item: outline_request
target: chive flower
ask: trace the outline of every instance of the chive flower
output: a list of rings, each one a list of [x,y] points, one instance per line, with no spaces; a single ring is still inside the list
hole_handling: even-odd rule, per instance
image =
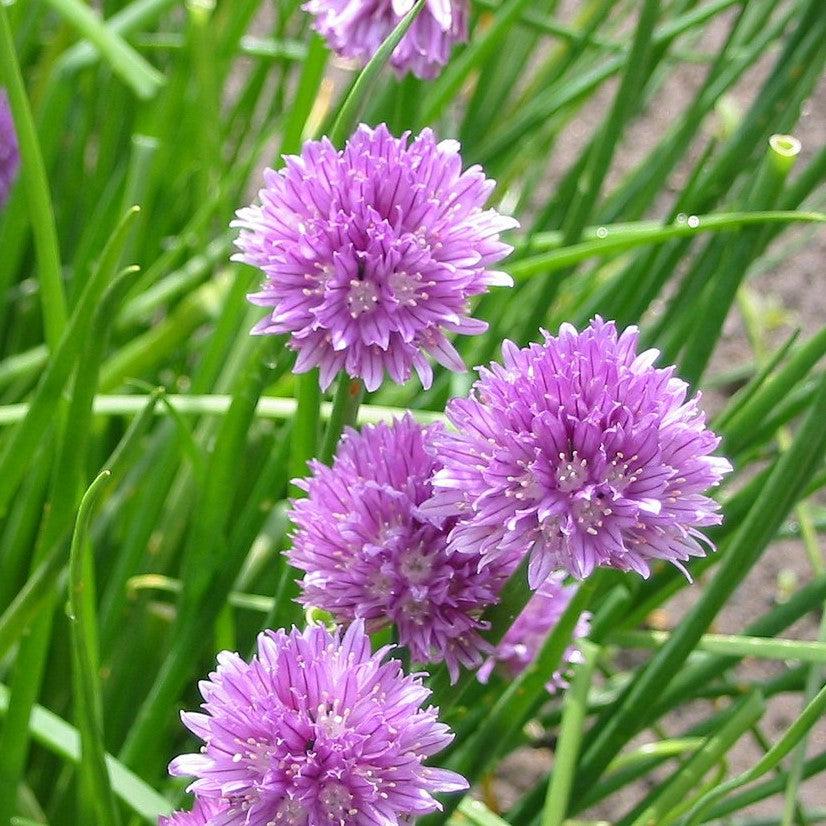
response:
[[[218,669],[200,684],[204,713],[183,713],[184,724],[205,743],[199,753],[178,756],[170,765],[170,774],[196,777],[189,789],[204,805],[217,807],[221,815],[210,815],[206,822],[223,826],[295,826],[383,824],[393,826],[441,808],[433,794],[467,789],[466,780],[452,771],[424,766],[424,761],[444,748],[453,738],[447,726],[437,721],[437,709],[421,707],[429,694],[418,676],[405,675],[398,660],[383,661],[390,648],[383,648],[372,654],[363,623],[356,621],[342,634],[314,624],[303,631],[267,631],[258,636],[257,654],[249,663],[230,651],[218,655]]]
[[[158,822],[158,826],[212,826],[226,822],[216,817],[224,814],[225,810],[218,802],[205,798],[196,799],[192,811],[178,811],[167,817],[162,816]]]
[[[394,624],[400,644],[407,647],[414,662],[445,662],[454,681],[458,678],[460,666],[477,669],[490,649],[479,634],[487,627],[480,617],[485,608],[495,602],[510,569],[502,565],[480,566],[481,557],[447,548],[447,535],[452,523],[437,527],[418,513],[418,506],[432,497],[431,477],[439,465],[430,453],[440,426],[423,427],[408,416],[389,424],[381,423],[358,432],[347,430],[331,467],[313,461],[311,478],[296,482],[308,495],[293,504],[291,518],[296,527],[289,562],[303,572],[300,601],[305,605],[323,608],[344,624],[361,617],[371,632]]]
[[[407,133],[395,139],[384,125],[373,129],[362,124],[340,152],[327,140],[306,142],[300,157],[287,157],[282,171],[267,170],[259,204],[240,210],[233,225],[241,229],[235,259],[260,268],[266,277],[261,291],[250,296],[251,302],[268,308],[268,313],[252,332],[260,334],[290,334],[289,346],[298,353],[294,371],[303,373],[319,365],[322,388],[326,389],[340,369],[375,391],[386,372],[396,382],[405,382],[415,368],[425,388],[431,384],[432,371],[425,352],[449,369],[461,372],[466,367],[446,334],[479,334],[488,326],[470,316],[469,299],[495,284],[511,285],[510,277],[489,268],[512,250],[498,236],[518,223],[483,207],[494,185],[477,166],[464,170],[456,141],[438,141],[428,128],[412,141]]]
[[[331,49],[341,56],[365,61],[374,55],[382,43],[415,5],[415,0],[310,0],[303,6],[314,18],[314,27],[326,40]],[[392,54],[391,63],[399,75],[410,72],[422,79],[434,79],[448,61],[454,44],[468,40],[469,0],[428,0]]]
[[[560,572],[553,572],[537,589],[494,651],[479,670],[478,677],[481,682],[487,682],[495,667],[508,678],[515,677],[534,661],[546,639],[558,623],[578,587],[564,585],[565,575]],[[590,629],[590,612],[583,612],[578,619],[573,634],[574,642],[566,648],[562,658],[563,665],[551,675],[545,687],[551,695],[568,687],[567,675],[571,665],[583,661],[583,656],[575,641],[588,636]]]
[[[13,185],[18,175],[20,160],[17,137],[7,96],[5,90],[0,89],[0,210],[4,207],[8,199]]]
[[[445,411],[457,432],[445,430],[436,436],[436,447],[444,467],[434,474],[434,498],[425,508],[433,519],[459,518],[451,533],[451,547],[490,560],[514,554],[530,554],[529,583],[536,589],[553,570],[564,570],[581,579],[601,565],[648,575],[653,562],[664,559],[680,568],[690,557],[703,556],[711,544],[700,528],[720,523],[719,505],[705,494],[732,468],[726,459],[711,455],[720,439],[706,427],[699,396],[688,399],[688,385],[675,376],[673,367],[655,368],[656,349],[637,354],[638,331],[632,326],[619,335],[614,324],[597,318],[582,333],[564,323],[557,337],[543,331],[544,342],[521,349],[509,341],[502,346],[503,362],[482,370],[470,398],[453,400]]]

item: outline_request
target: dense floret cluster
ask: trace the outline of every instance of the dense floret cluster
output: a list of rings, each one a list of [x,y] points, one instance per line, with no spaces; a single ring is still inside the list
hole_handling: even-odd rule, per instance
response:
[[[447,335],[482,333],[488,325],[470,317],[469,300],[495,284],[510,285],[511,278],[491,268],[512,250],[498,235],[518,225],[514,220],[484,207],[493,186],[478,166],[464,170],[456,141],[438,141],[428,128],[412,141],[408,134],[395,139],[384,125],[374,129],[362,125],[340,152],[327,140],[307,142],[300,156],[286,158],[282,171],[267,170],[259,204],[240,210],[234,225],[240,228],[238,259],[261,269],[266,277],[262,290],[249,298],[270,310],[255,329],[255,333],[290,334],[290,346],[297,351],[296,373],[319,367],[322,387],[326,389],[340,370],[363,381],[369,391],[377,389],[386,373],[396,382],[406,382],[414,368],[426,388],[433,374],[426,353],[450,370],[463,371],[466,367]]]
[[[451,533],[451,547],[491,560],[530,553],[529,582],[535,589],[556,569],[583,579],[599,565],[648,574],[653,561],[664,560],[680,565],[691,557],[704,555],[707,541],[700,529],[720,522],[719,505],[705,493],[731,468],[725,459],[712,455],[720,439],[706,427],[698,396],[688,399],[688,385],[674,375],[674,368],[655,368],[656,350],[637,353],[638,333],[632,326],[619,335],[614,324],[597,318],[582,333],[565,323],[556,337],[545,332],[543,342],[521,349],[507,341],[503,347],[503,363],[483,368],[469,398],[453,400],[445,411],[455,430],[444,430],[435,440],[442,467],[434,476],[435,495],[426,511],[436,519],[458,519]]]
[[[204,713],[184,713],[183,723],[205,743],[201,752],[175,758],[169,768],[172,775],[196,777],[189,789],[200,800],[200,813],[175,816],[196,824],[204,812],[218,811],[205,819],[212,826],[300,826],[384,824],[390,826],[441,808],[433,794],[466,789],[465,780],[451,771],[424,766],[424,761],[444,748],[453,739],[448,727],[437,721],[437,709],[421,707],[429,694],[419,677],[405,675],[398,660],[385,660],[388,648],[373,653],[362,622],[356,621],[342,634],[330,632],[321,626],[260,634],[257,654],[250,663],[227,651],[218,656],[218,669],[201,685]]]
[[[315,29],[324,37],[331,48],[341,56],[366,61],[375,54],[381,44],[414,6],[416,0],[309,0],[303,7],[313,16]],[[399,74],[410,72],[423,79],[435,77],[447,63],[454,44],[467,40],[469,8],[468,0],[428,0],[392,54],[391,63]]]

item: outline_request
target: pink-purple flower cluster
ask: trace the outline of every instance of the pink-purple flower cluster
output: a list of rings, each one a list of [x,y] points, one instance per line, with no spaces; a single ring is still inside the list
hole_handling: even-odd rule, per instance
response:
[[[339,623],[363,618],[372,632],[393,623],[400,643],[408,648],[414,662],[446,662],[453,680],[458,678],[460,666],[478,667],[489,648],[479,634],[486,627],[481,618],[484,609],[498,600],[499,592],[513,565],[479,565],[482,557],[449,549],[446,538],[452,523],[437,527],[419,515],[418,507],[432,496],[431,478],[439,466],[432,454],[434,437],[443,429],[437,425],[423,427],[409,417],[346,433],[331,468],[317,462],[312,463],[312,477],[299,483],[308,496],[295,502],[291,516],[296,528],[289,557],[291,564],[303,572],[301,601],[306,605],[319,607],[331,613]]]
[[[327,41],[330,47],[340,55],[365,61],[374,55],[381,44],[414,6],[416,0],[308,0],[303,7],[313,15],[315,28]],[[422,79],[434,78],[447,63],[454,44],[467,40],[469,8],[468,0],[428,0],[391,56],[391,63],[400,75],[410,71]]]
[[[184,724],[205,743],[200,752],[175,758],[169,767],[172,775],[196,777],[189,789],[199,801],[199,811],[176,815],[167,823],[191,826],[204,822],[213,826],[320,826],[327,823],[342,826],[393,826],[441,808],[433,794],[467,789],[464,779],[451,771],[425,766],[424,761],[444,748],[453,738],[447,726],[437,721],[437,709],[422,707],[429,694],[419,677],[405,675],[398,660],[385,660],[387,647],[372,654],[362,621],[355,621],[342,636],[315,625],[302,632],[265,632],[258,637],[258,653],[250,663],[227,651],[218,656],[218,670],[200,685],[205,713],[184,713]]]
[[[529,583],[536,589],[553,570],[564,570],[581,579],[601,565],[648,575],[652,561],[665,560],[679,566],[691,557],[704,555],[707,541],[699,528],[720,523],[719,505],[705,494],[731,467],[725,459],[711,455],[720,439],[706,428],[698,397],[687,399],[688,385],[674,376],[674,368],[655,368],[656,350],[637,353],[638,333],[632,326],[619,335],[614,325],[597,318],[582,333],[565,323],[557,336],[544,333],[544,342],[520,349],[508,341],[503,345],[503,362],[482,370],[470,398],[452,400],[446,412],[455,429],[436,435],[436,447],[443,466],[433,477],[435,495],[425,509],[435,519],[458,519],[450,535],[450,547],[492,561],[505,557],[530,554]]]
[[[524,349],[505,341],[502,363],[483,368],[469,398],[452,400],[445,412],[452,427],[419,425],[411,416],[345,433],[330,467],[315,461],[290,514],[295,528],[288,561],[302,573],[300,603],[327,611],[348,630],[332,632],[321,626],[263,633],[250,663],[227,651],[218,656],[218,669],[201,685],[204,713],[183,714],[184,723],[204,744],[199,753],[180,756],[169,765],[172,775],[192,776],[196,808],[161,819],[162,826],[395,826],[441,808],[434,795],[468,788],[462,776],[424,764],[451,741],[451,732],[424,703],[429,694],[418,675],[405,675],[399,662],[385,659],[390,646],[371,653],[368,633],[391,626],[415,662],[444,662],[454,682],[464,665],[486,682],[495,668],[512,678],[529,664],[568,606],[577,586],[565,586],[565,576],[586,577],[599,565],[648,574],[654,560],[681,563],[705,553],[703,528],[720,522],[719,507],[706,493],[731,467],[713,454],[720,440],[707,427],[698,401],[671,368],[655,368],[656,351],[638,352],[638,334],[597,318],[581,333],[569,325]],[[412,140],[362,125],[341,152],[325,140],[306,144],[300,157],[287,157],[282,172],[268,171],[259,204],[238,212],[240,259],[263,270],[266,281],[251,299],[269,310],[254,332],[289,334],[298,373],[318,366],[324,389],[341,370],[374,391],[386,375],[401,383],[415,370],[426,387],[433,377],[425,352],[451,370],[465,369],[447,334],[483,332],[485,324],[470,317],[470,298],[510,279],[490,268],[511,251],[499,235],[517,223],[484,207],[493,185],[476,166],[464,171],[455,141],[438,142],[428,129]],[[373,24],[389,25],[411,8],[413,0],[365,3],[308,1],[320,30],[332,38],[349,32],[355,54],[369,54],[383,37]],[[496,647],[485,641],[485,610],[499,601],[504,583],[527,555],[529,584],[536,592]],[[465,26],[466,5],[430,0],[405,47],[432,61],[435,35],[423,27]],[[575,641],[589,634],[589,614],[581,615],[559,670],[547,678],[550,693],[563,689],[571,665],[582,660]]]
[[[0,210],[6,204],[12,187],[18,175],[20,160],[18,142],[10,108],[5,90],[0,89]]]
[[[282,171],[267,170],[259,204],[240,210],[234,225],[240,228],[238,259],[261,269],[266,277],[262,290],[249,298],[270,311],[253,332],[290,335],[290,346],[297,351],[296,373],[319,366],[324,389],[342,369],[375,391],[386,372],[395,382],[406,382],[414,368],[426,388],[431,383],[432,371],[425,352],[451,370],[462,371],[466,367],[447,335],[482,333],[488,325],[470,317],[469,299],[495,284],[510,285],[510,277],[490,268],[512,250],[498,236],[518,223],[484,207],[493,186],[478,166],[464,170],[456,141],[438,141],[428,128],[414,139],[393,137],[386,128],[361,126],[340,152],[328,140],[306,142],[300,157],[287,157]]]
[[[535,658],[545,640],[558,623],[576,591],[576,586],[565,586],[563,573],[555,572],[548,577],[535,592],[496,648],[492,656],[488,658],[478,673],[479,680],[486,683],[497,666],[509,678],[515,677],[525,669]],[[563,654],[563,665],[549,677],[546,687],[551,695],[568,686],[567,673],[571,666],[584,660],[577,644],[570,644]],[[587,637],[590,630],[590,613],[584,612],[578,619],[573,635],[574,640]]]

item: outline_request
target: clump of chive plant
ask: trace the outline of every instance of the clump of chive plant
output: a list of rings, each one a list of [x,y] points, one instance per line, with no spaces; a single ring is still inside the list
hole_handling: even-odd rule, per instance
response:
[[[183,713],[184,724],[205,743],[201,752],[177,757],[170,765],[171,775],[196,777],[189,789],[202,804],[219,810],[206,821],[228,826],[261,826],[271,823],[295,826],[335,823],[344,826],[369,823],[399,824],[442,807],[433,794],[467,789],[467,782],[453,771],[424,765],[425,760],[442,750],[453,739],[449,728],[437,720],[437,709],[422,707],[430,692],[418,676],[404,675],[400,661],[385,660],[389,647],[372,652],[362,621],[356,621],[342,634],[314,624],[303,631],[270,631],[259,634],[257,654],[250,663],[227,651],[218,656],[218,669],[201,686],[205,713]]]
[[[809,312],[785,320],[815,334],[774,349],[777,313],[766,313],[754,290],[794,289],[798,241],[781,242],[791,224],[823,222],[821,191],[826,173],[811,96],[819,87],[826,28],[823,1],[545,3],[498,0],[228,0],[170,14],[170,2],[106,1],[96,46],[75,35],[74,3],[0,3],[0,80],[14,106],[17,139],[6,114],[0,145],[10,170],[0,209],[0,732],[0,823],[219,826],[453,826],[464,824],[744,822],[740,808],[756,804],[786,821],[814,822],[825,757],[812,726],[826,710],[808,630],[819,618],[825,594],[814,546],[826,448],[826,335]],[[724,405],[716,422],[736,470],[721,491],[691,490],[713,460],[708,431],[677,397],[678,376],[710,389]],[[228,265],[228,205],[261,188],[261,171],[277,143],[297,154],[268,185],[246,228],[259,269]],[[727,781],[717,767],[738,766],[755,727],[773,733],[776,691],[790,692],[800,716],[748,773]],[[84,500],[73,549],[76,612],[52,611],[66,589],[62,564],[79,494],[103,465],[113,476]],[[451,344],[469,366],[496,359],[450,422],[441,421],[449,398],[470,388]],[[485,245],[514,244],[513,290],[474,286],[476,275],[512,267]],[[306,526],[290,524],[287,482],[296,472],[306,477]],[[343,646],[360,624],[401,666]],[[800,584],[769,600],[778,555],[800,572]],[[620,352],[639,321],[643,340],[669,354],[655,360]],[[333,405],[319,394],[316,368],[342,374]],[[789,679],[767,680],[747,662],[789,661]],[[623,321],[615,336],[582,329],[596,313]],[[738,124],[714,124],[720,94],[737,102]],[[385,51],[377,43],[411,9],[407,34]],[[187,752],[188,779],[161,777],[172,756]],[[667,562],[688,536],[708,558]],[[349,715],[313,699],[329,686],[334,699],[354,697]],[[575,443],[567,456],[552,452],[557,419]],[[506,233],[492,209],[530,223],[529,231]],[[662,644],[649,619],[681,615]],[[717,622],[735,628],[720,651],[707,636]],[[656,435],[653,457],[632,440],[648,427]],[[243,293],[257,278],[264,307],[248,307]],[[511,783],[514,762],[548,766]],[[250,342],[246,331],[264,316],[263,329],[279,333]],[[328,617],[342,629],[289,631]],[[347,368],[375,388],[357,414],[363,381],[347,379]],[[642,731],[657,764],[637,761]],[[171,725],[181,708],[201,711],[184,727]],[[299,369],[317,366],[300,381],[285,371],[298,354]],[[705,778],[696,771],[711,748],[716,765]],[[63,657],[68,620],[78,656]],[[715,352],[723,330],[740,346]],[[425,427],[394,423],[405,409]],[[336,149],[316,140],[331,123]],[[787,771],[767,777],[781,751]],[[505,366],[492,353],[509,337]],[[512,548],[487,544],[500,529]],[[303,471],[314,454],[329,466]],[[680,567],[703,579],[690,589]]]
[[[632,326],[619,335],[614,324],[598,318],[581,332],[564,323],[556,337],[545,332],[543,343],[520,349],[508,341],[502,347],[503,362],[482,370],[470,398],[450,401],[446,413],[456,430],[446,430],[435,438],[443,467],[434,476],[435,495],[426,508],[431,517],[459,519],[450,536],[453,548],[492,560],[513,554],[530,555],[529,582],[536,589],[553,570],[562,570],[584,579],[599,565],[649,574],[652,561],[666,560],[679,566],[691,557],[702,556],[708,543],[699,528],[720,523],[719,505],[705,493],[731,469],[727,460],[712,455],[720,440],[706,427],[698,396],[688,399],[688,385],[675,376],[675,368],[655,368],[656,350],[637,353],[638,331]]]
[[[234,226],[241,228],[236,259],[260,268],[266,277],[262,289],[249,298],[269,311],[253,332],[264,334],[290,334],[289,346],[297,351],[296,373],[319,367],[322,388],[327,388],[340,370],[362,381],[369,392],[378,388],[385,373],[398,383],[406,381],[414,368],[426,388],[433,377],[426,353],[450,370],[464,371],[464,362],[449,340],[448,334],[480,334],[488,325],[470,316],[469,299],[496,285],[511,285],[511,278],[491,268],[512,250],[498,235],[517,226],[516,221],[484,207],[493,186],[478,166],[463,171],[458,142],[437,140],[429,128],[411,140],[409,134],[394,138],[385,126],[360,126],[340,152],[327,140],[306,142],[300,157],[286,157],[283,171],[267,170],[259,204],[240,210]]]
[[[309,0],[303,7],[313,16],[315,29],[325,38],[332,49],[342,56],[365,61],[374,55],[382,43],[414,6],[417,0]],[[423,79],[434,78],[448,61],[454,45],[467,39],[469,8],[468,0],[426,0],[425,4],[391,56],[391,63],[400,75],[409,72]]]

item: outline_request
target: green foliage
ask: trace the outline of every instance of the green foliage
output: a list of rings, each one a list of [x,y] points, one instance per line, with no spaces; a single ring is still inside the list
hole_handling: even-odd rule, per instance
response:
[[[425,4],[421,0],[365,69],[340,61],[312,31],[299,0],[102,0],[0,1],[0,86],[7,89],[19,135],[23,172],[0,223],[0,824],[150,823],[182,802],[180,785],[164,778],[168,759],[191,746],[176,713],[198,703],[195,685],[225,644],[247,653],[261,627],[302,622],[292,571],[281,553],[290,541],[285,504],[313,456],[329,462],[345,426],[388,419],[408,408],[423,422],[441,421],[448,397],[466,392],[472,378],[437,369],[432,389],[386,384],[373,394],[343,376],[329,398],[319,391],[317,371],[293,377],[285,339],[248,336],[259,313],[245,301],[258,276],[230,259],[233,214],[261,184],[261,170],[323,132],[340,146],[360,120],[461,138],[465,163],[480,163],[497,182],[496,207],[520,218],[508,269],[516,285],[480,298],[474,313],[491,324],[487,335],[455,341],[469,365],[495,358],[504,337],[523,344],[566,319],[580,325],[595,313],[632,324],[693,384],[723,396],[714,423],[736,468],[719,491],[726,521],[712,532],[718,551],[690,564],[694,584],[672,569],[657,568],[650,579],[607,571],[589,579],[531,667],[511,682],[494,675],[484,686],[468,671],[451,687],[445,667],[431,668],[428,684],[457,738],[439,763],[466,774],[483,794],[449,796],[427,823],[485,826],[582,823],[606,810],[623,825],[725,823],[765,799],[785,824],[815,822],[797,790],[826,772],[826,756],[811,734],[826,705],[826,637],[801,639],[794,623],[823,611],[826,593],[822,546],[826,394],[826,327],[777,338],[776,320],[758,299],[754,280],[823,232],[826,150],[791,139],[826,64],[826,18],[821,0],[585,0],[568,16],[556,1],[472,0],[471,37],[434,82],[396,78],[386,65],[395,44]],[[773,603],[748,605],[746,627],[721,635],[712,627],[744,580],[778,539],[800,535],[810,575]],[[550,743],[556,758],[507,812],[490,785],[503,757]],[[545,691],[583,606],[593,611],[591,637],[566,693],[550,699]],[[488,614],[490,641],[499,641],[529,596],[522,566]],[[794,695],[801,712],[778,737],[763,738],[759,725],[780,692]],[[701,77],[660,131],[651,116],[688,65]],[[731,756],[750,733],[762,744],[764,755],[742,774],[731,771]],[[733,364],[720,355],[726,324],[744,325],[747,354]],[[758,681],[741,668],[745,658],[787,663],[786,673]],[[691,588],[691,607],[674,621],[675,598]],[[725,95],[746,101],[742,112],[730,114]],[[673,620],[667,632],[649,624],[665,612]]]

